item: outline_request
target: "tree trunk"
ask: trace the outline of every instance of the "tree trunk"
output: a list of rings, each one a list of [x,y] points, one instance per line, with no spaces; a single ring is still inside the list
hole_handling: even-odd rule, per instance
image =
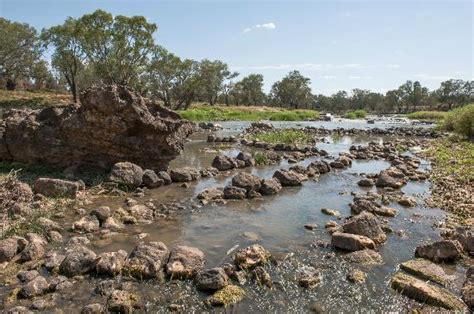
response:
[[[14,80],[9,78],[10,79],[7,79],[6,85],[6,89],[12,91],[16,89],[16,85],[17,85],[15,81]]]

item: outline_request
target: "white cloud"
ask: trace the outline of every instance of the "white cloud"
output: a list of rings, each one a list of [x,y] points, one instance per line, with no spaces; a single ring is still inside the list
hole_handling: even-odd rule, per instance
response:
[[[269,23],[258,24],[248,27],[243,30],[244,33],[251,32],[251,31],[260,29],[267,30],[272,30],[276,29],[276,24],[273,22],[267,22]]]

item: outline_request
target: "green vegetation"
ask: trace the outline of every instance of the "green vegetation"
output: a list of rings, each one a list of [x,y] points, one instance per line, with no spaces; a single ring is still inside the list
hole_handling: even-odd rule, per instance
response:
[[[287,110],[278,108],[260,107],[246,107],[232,106],[228,107],[218,106],[198,106],[187,110],[179,111],[183,118],[193,121],[227,121],[231,120],[248,121],[268,120],[275,121],[297,121],[317,119],[319,115],[318,111],[308,110]]]
[[[256,152],[253,156],[253,157],[255,161],[256,165],[263,165],[267,164],[268,160],[267,155],[261,152]]]
[[[410,113],[406,115],[408,119],[421,120],[437,121],[441,120],[445,118],[447,114],[446,112],[438,111],[418,111],[416,112]]]
[[[15,162],[11,163],[7,162],[0,162],[0,177],[4,177],[10,175],[11,172],[14,171],[19,180],[27,183],[32,185],[37,177],[65,178],[63,172],[59,170],[53,169],[49,167],[41,165],[27,165]]]
[[[278,130],[268,132],[252,134],[247,138],[250,140],[260,141],[271,144],[305,144],[313,142],[313,137],[309,134],[301,130],[289,129],[284,129]]]
[[[366,117],[367,113],[365,110],[360,109],[358,110],[350,111],[345,114],[345,118],[348,119],[362,119]]]
[[[452,137],[450,138],[436,141],[430,151],[430,155],[434,158],[437,172],[437,176],[444,177],[452,175],[462,182],[466,183],[474,181],[474,143],[467,141],[463,141]]]
[[[474,136],[474,103],[466,106],[458,108],[454,110],[447,113],[445,118],[440,123],[441,128],[447,131],[452,131],[460,135],[472,139]]]

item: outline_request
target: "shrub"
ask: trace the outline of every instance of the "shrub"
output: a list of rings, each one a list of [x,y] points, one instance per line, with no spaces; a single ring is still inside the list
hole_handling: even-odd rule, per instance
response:
[[[435,111],[418,111],[420,112],[415,112],[407,114],[407,119],[426,120],[437,121],[442,120],[447,116],[447,112]]]
[[[313,139],[311,135],[301,130],[287,129],[281,129],[283,130],[278,130],[262,133],[258,133],[250,135],[250,140],[262,141],[266,143],[273,144],[303,144],[310,143]]]
[[[350,111],[345,114],[345,118],[350,119],[362,119],[366,117],[367,113],[365,110],[359,109],[361,110],[358,110]]]
[[[448,113],[445,118],[440,124],[441,128],[447,131],[452,131],[462,136],[470,138],[474,138],[474,103],[466,106],[456,109]]]

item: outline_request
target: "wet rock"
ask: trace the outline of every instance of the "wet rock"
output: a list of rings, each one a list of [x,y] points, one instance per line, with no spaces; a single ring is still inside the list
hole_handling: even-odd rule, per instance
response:
[[[201,200],[210,201],[215,200],[219,200],[223,198],[224,196],[224,192],[222,188],[214,187],[206,189],[199,194],[198,194],[197,198]]]
[[[138,296],[135,295],[127,291],[119,290],[114,290],[109,296],[107,302],[107,308],[109,312],[116,313],[123,313],[125,314],[132,313],[134,309],[140,308],[139,300]]]
[[[234,186],[226,186],[223,191],[224,197],[226,199],[245,199],[247,195],[247,191],[243,188],[238,187]]]
[[[68,240],[67,245],[69,247],[73,247],[76,245],[86,245],[90,243],[90,241],[87,237],[83,236],[76,236],[72,237]]]
[[[164,184],[167,185],[171,184],[172,182],[172,180],[169,174],[165,171],[161,171],[157,173],[157,175],[159,178],[159,179],[163,180]]]
[[[381,225],[377,218],[372,214],[367,212],[363,212],[358,215],[354,216],[344,223],[342,226],[344,233],[348,233],[365,236],[371,239],[376,243],[381,243],[385,242],[387,238],[381,227]]]
[[[34,191],[48,197],[61,197],[76,198],[77,192],[85,188],[82,183],[76,182],[63,180],[59,179],[45,178],[37,178],[34,183]]]
[[[65,256],[54,251],[50,251],[45,254],[44,261],[44,266],[47,270],[52,271],[58,269],[63,260],[64,260]]]
[[[54,277],[50,278],[49,287],[50,290],[53,291],[61,291],[69,288],[73,286],[73,283],[68,280],[65,276],[56,276],[58,277]]]
[[[289,171],[281,169],[279,170],[278,170],[273,174],[273,178],[275,178],[280,182],[282,186],[298,186],[302,184],[303,178],[301,175],[293,171]]]
[[[44,217],[40,217],[39,219],[38,217],[37,223],[44,229],[42,230],[51,231],[62,231],[63,229],[63,227],[58,223],[49,219]]]
[[[318,173],[323,174],[329,172],[330,172],[331,168],[329,164],[325,161],[321,160],[317,161],[315,161],[309,164],[308,167],[308,168],[312,168],[317,170]]]
[[[212,162],[212,166],[220,171],[224,171],[236,168],[236,164],[235,159],[224,155],[219,155],[214,158]]]
[[[398,201],[399,204],[406,207],[415,207],[417,204],[416,200],[412,197],[406,196],[402,196]]]
[[[162,277],[162,273],[164,266],[168,260],[169,255],[169,251],[165,244],[161,242],[151,242],[147,243],[141,243],[132,251],[126,261],[124,269],[124,273],[137,279],[160,278]]]
[[[397,213],[397,210],[393,208],[383,206],[381,207],[375,207],[373,211],[374,214],[379,216],[390,217],[395,217]]]
[[[83,314],[103,314],[105,313],[105,309],[104,308],[101,304],[97,303],[93,303],[87,305],[82,308],[80,313]]]
[[[268,288],[272,288],[273,286],[273,282],[270,275],[269,274],[263,267],[259,266],[252,271],[252,274],[255,280],[260,284],[267,287]]]
[[[331,216],[340,216],[340,212],[339,211],[326,208],[322,208],[321,211],[323,214]]]
[[[360,186],[363,187],[370,187],[374,186],[374,181],[371,179],[365,178],[360,180],[356,183]]]
[[[368,199],[358,198],[357,198],[350,204],[351,212],[355,214],[359,214],[365,211],[367,212],[374,213],[377,209],[378,208],[377,204],[373,201]]]
[[[424,281],[408,275],[398,272],[392,278],[391,283],[391,287],[404,295],[417,301],[423,303],[444,308],[450,310],[459,310],[461,311],[465,309],[463,302],[450,292],[440,287],[427,283]]]
[[[142,180],[143,185],[148,188],[156,188],[161,186],[164,184],[164,180],[159,177],[156,173],[156,172],[150,169],[146,169],[143,173]]]
[[[31,271],[20,271],[17,275],[17,277],[20,281],[25,282],[31,281],[33,279],[39,276],[39,275],[38,271],[34,270],[29,270]]]
[[[250,153],[248,153],[240,152],[237,156],[236,158],[244,162],[246,167],[250,167],[255,165],[255,160]]]
[[[26,236],[28,243],[21,253],[20,258],[21,262],[34,261],[43,258],[45,251],[44,247],[48,244],[45,238],[37,234],[33,233],[28,233]]]
[[[171,251],[169,259],[166,268],[167,273],[172,279],[176,278],[180,279],[193,278],[202,270],[204,263],[204,253],[198,249],[193,247],[181,246],[175,246]]]
[[[454,233],[451,237],[452,240],[456,240],[459,241],[463,248],[465,252],[471,256],[474,256],[474,228],[472,227],[457,227]]]
[[[382,264],[383,262],[382,256],[377,252],[373,250],[368,249],[364,249],[346,254],[343,258],[348,261],[354,263],[365,265],[373,265]]]
[[[359,270],[353,270],[346,276],[347,280],[353,283],[361,283],[365,282],[367,275],[367,274]]]
[[[128,212],[134,217],[140,220],[150,222],[153,220],[153,210],[147,206],[139,204],[140,205],[135,205],[128,209]]]
[[[142,183],[143,173],[143,169],[139,166],[133,163],[129,162],[119,162],[114,164],[108,177],[108,181],[131,187],[139,187]]]
[[[214,306],[226,306],[240,302],[245,296],[245,291],[241,288],[237,286],[233,285],[228,285],[219,290],[207,299],[208,303]]]
[[[22,287],[19,293],[20,297],[29,299],[38,296],[45,294],[48,290],[49,289],[49,285],[47,281],[44,277],[40,276],[37,276]]]
[[[68,254],[60,265],[59,268],[60,273],[61,273],[68,277],[72,277],[78,275],[82,275],[90,272],[95,268],[96,254],[92,251],[82,246],[76,246],[73,251]]]
[[[196,169],[191,167],[181,167],[183,168],[178,168],[170,170],[170,176],[173,182],[189,182],[197,180],[200,176],[200,172]]]
[[[226,273],[223,268],[217,267],[215,268],[209,269],[201,272],[197,275],[195,281],[196,281],[196,285],[199,290],[208,291],[218,290],[223,288],[228,285],[228,277]]]
[[[390,170],[384,170],[379,173],[379,174],[375,183],[376,186],[381,188],[388,187],[394,188],[397,189],[402,187],[405,183],[403,174],[398,173]]]
[[[305,229],[310,230],[316,230],[318,228],[317,224],[305,224],[304,227]]]
[[[23,306],[16,306],[12,308],[5,312],[8,314],[26,314],[35,313],[31,311],[30,310]]]
[[[420,259],[415,259],[404,262],[405,263],[400,264],[400,268],[406,272],[425,280],[430,280],[438,283],[445,286],[448,281],[447,276],[442,268],[436,264],[433,263],[428,260],[419,258]]]
[[[97,219],[101,222],[99,223],[104,223],[107,219],[108,218],[112,216],[114,212],[110,207],[106,206],[101,206],[91,211],[90,215],[93,216],[97,217]]]
[[[466,279],[463,284],[463,286],[461,290],[462,297],[464,301],[471,311],[473,311],[474,309],[474,266],[470,266],[467,271],[466,274]]]
[[[11,238],[6,238],[8,239],[0,240],[0,263],[7,262],[5,261],[10,261],[19,251],[18,243],[17,239]]]
[[[72,225],[73,230],[86,233],[94,232],[100,229],[100,225],[99,221],[96,216],[94,216],[88,215],[90,216],[85,216],[83,217],[79,220],[73,223],[73,227]]]
[[[344,250],[350,251],[354,251],[366,249],[375,249],[375,244],[372,239],[365,236],[338,232],[332,233],[332,241],[331,243],[333,247]]]
[[[282,187],[280,183],[277,179],[273,178],[269,179],[267,179],[263,180],[260,188],[259,191],[262,195],[273,195],[278,194]]]
[[[125,260],[127,256],[126,252],[122,250],[117,251],[119,252],[112,252],[102,253],[97,256],[96,265],[96,270],[97,274],[101,275],[110,276],[112,277],[120,274],[125,263]]]
[[[298,283],[301,287],[309,289],[317,288],[315,287],[319,286],[322,282],[322,276],[317,270],[312,267],[304,267],[298,271],[302,274],[299,275]]]
[[[233,257],[234,263],[239,269],[245,270],[249,270],[254,268],[257,266],[262,266],[268,262],[271,256],[270,252],[269,252],[260,245],[256,244],[243,249],[238,250]]]
[[[247,193],[251,191],[258,191],[260,188],[262,179],[257,176],[245,172],[241,172],[232,178],[232,185],[238,187],[245,189]]]
[[[248,241],[252,242],[256,242],[262,239],[260,237],[257,233],[251,232],[245,232],[241,234],[242,238],[243,238]]]
[[[443,240],[435,242],[429,244],[418,246],[415,251],[415,256],[428,259],[437,262],[451,262],[456,260],[461,257],[462,248],[459,242],[455,240]]]
[[[56,303],[57,295],[53,294],[43,298],[38,298],[33,301],[30,307],[32,309],[38,311],[44,311],[50,309],[51,309],[57,305]]]

